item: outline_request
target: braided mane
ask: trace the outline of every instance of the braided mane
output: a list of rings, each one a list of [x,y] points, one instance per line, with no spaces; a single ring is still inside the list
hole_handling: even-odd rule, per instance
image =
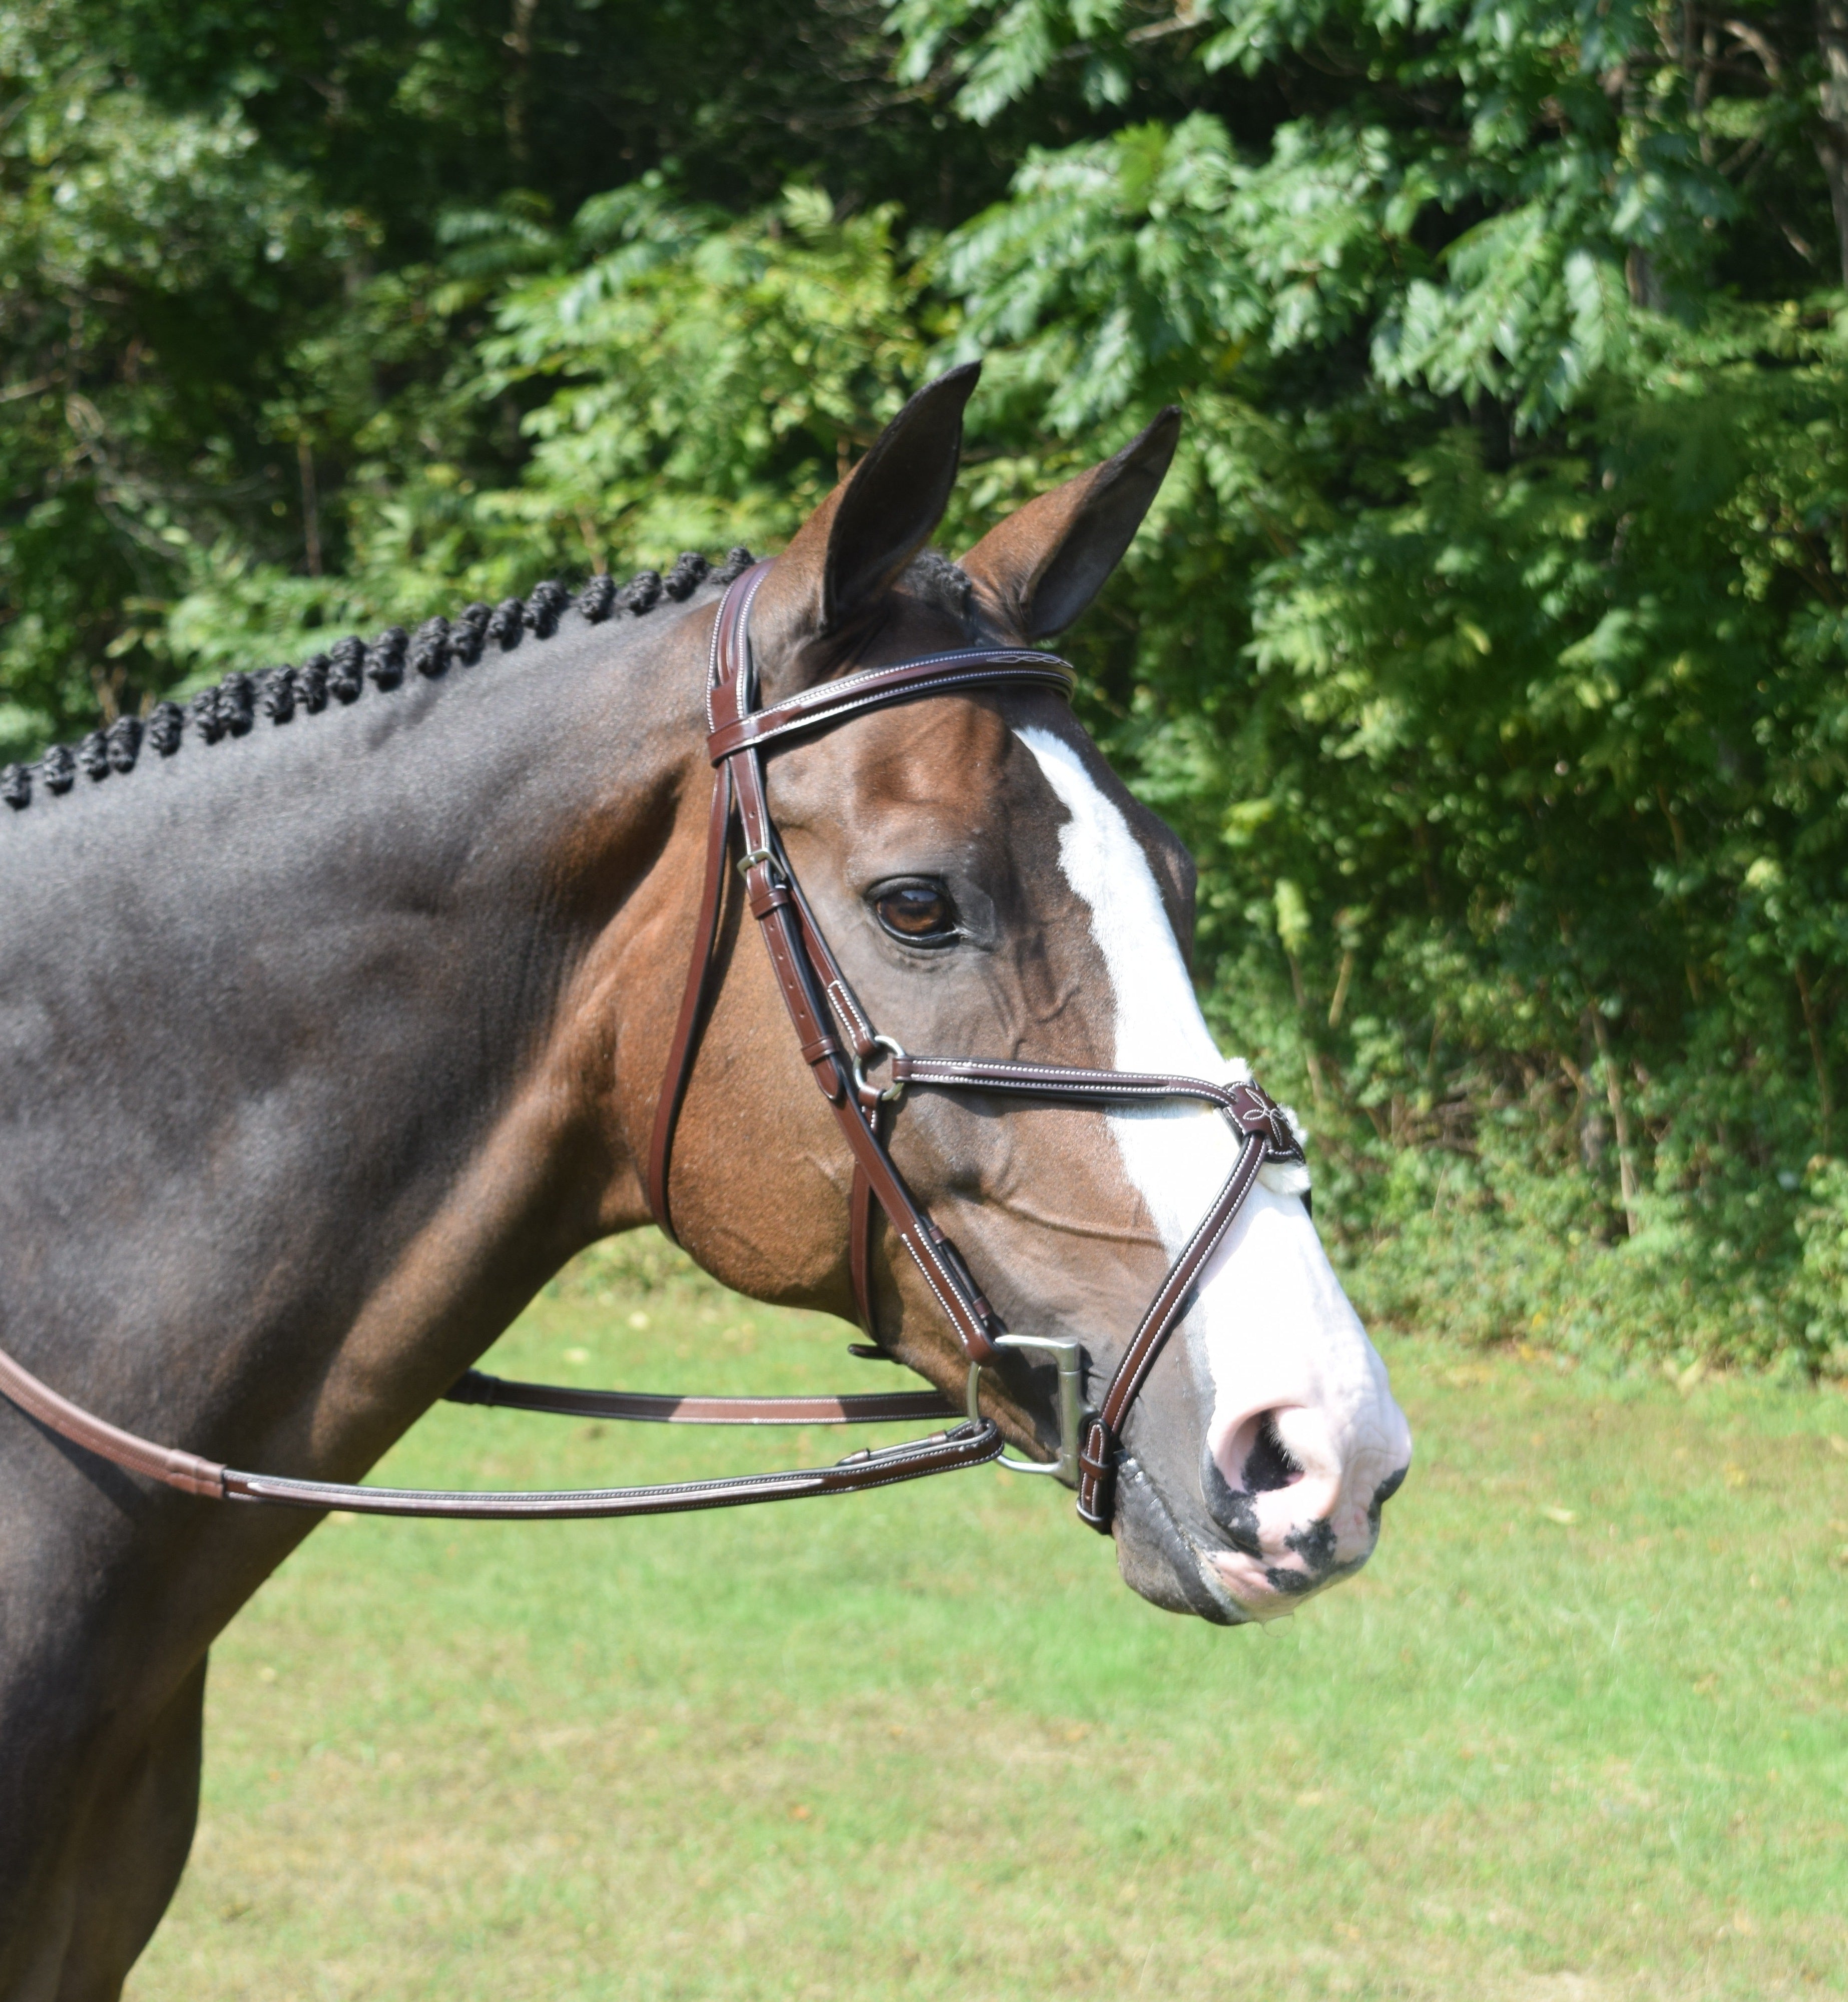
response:
[[[54,743],[35,761],[0,767],[0,800],[17,811],[32,803],[35,780],[54,796],[70,792],[80,771],[94,783],[133,769],[145,746],[166,759],[178,751],[189,729],[206,745],[249,733],[260,712],[279,726],[300,713],[318,713],[332,700],[347,706],[358,699],[368,681],[381,692],[399,686],[407,669],[428,678],[441,677],[451,665],[472,667],[490,644],[506,653],[520,646],[527,632],[542,640],[553,636],[564,612],[574,608],[589,624],[601,623],[619,610],[643,616],[663,598],[683,602],[706,580],[727,585],[754,561],[750,552],[740,546],[716,569],[698,552],[682,553],[667,576],[646,570],[619,588],[607,574],[594,577],[574,596],[556,581],[542,581],[524,599],[511,596],[495,606],[471,602],[452,619],[433,616],[412,633],[392,625],[368,643],[351,635],[296,665],[232,671],[182,705],[169,699],[155,703],[145,718],[125,715],[71,745]]]

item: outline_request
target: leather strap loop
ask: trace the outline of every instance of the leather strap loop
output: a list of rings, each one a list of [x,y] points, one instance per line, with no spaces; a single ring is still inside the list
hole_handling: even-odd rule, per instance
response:
[[[849,1248],[851,1283],[859,1326],[875,1346],[878,1340],[873,1310],[871,1282],[872,1237],[875,1212],[870,1181],[856,1160],[853,1170],[849,1205]]]

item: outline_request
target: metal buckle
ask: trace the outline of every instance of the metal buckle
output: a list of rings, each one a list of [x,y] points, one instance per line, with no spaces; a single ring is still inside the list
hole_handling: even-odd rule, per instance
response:
[[[760,864],[767,865],[776,876],[783,876],[784,873],[776,854],[769,848],[750,849],[740,857],[735,866],[741,878],[747,877],[750,869]]]
[[[1000,1456],[996,1463],[1016,1473],[1052,1477],[1073,1490],[1079,1485],[1079,1448],[1092,1414],[1083,1401],[1082,1345],[1075,1339],[1006,1334],[994,1338],[995,1347],[1039,1350],[1052,1354],[1057,1359],[1058,1379],[1056,1410],[1061,1442],[1058,1457],[1051,1463],[1037,1463]],[[971,1362],[968,1372],[967,1402],[970,1419],[979,1424],[980,1362]]]
[[[857,1053],[849,1053],[853,1086],[859,1101],[863,1107],[881,1102],[896,1103],[904,1094],[906,1082],[901,1078],[882,1088],[874,1086],[866,1076],[863,1062]],[[894,1039],[883,1034],[875,1034],[870,1038],[874,1047],[884,1050],[895,1061],[907,1061],[907,1053]]]

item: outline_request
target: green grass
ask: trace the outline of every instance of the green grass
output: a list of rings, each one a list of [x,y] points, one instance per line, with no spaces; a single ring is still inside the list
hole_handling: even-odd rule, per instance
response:
[[[130,1985],[132,2001],[802,1997],[1758,1997],[1848,1990],[1848,1399],[1725,1380],[1675,1386],[1397,1341],[1386,1352],[1418,1438],[1417,1461],[1369,1571],[1278,1628],[1223,1631],[1155,1612],[1117,1582],[1110,1548],[1075,1523],[1062,1489],[984,1471],[871,1497],[632,1525],[461,1526],[334,1521],[315,1535],[225,1637],[214,1657],[201,1829],[176,1904]],[[695,1286],[612,1295],[604,1270],[538,1303],[496,1352],[506,1372],[654,1387],[875,1387],[891,1373],[846,1358],[837,1324],[774,1313]],[[696,1435],[450,1409],[432,1414],[381,1476],[428,1484],[587,1483],[821,1457],[839,1435]]]

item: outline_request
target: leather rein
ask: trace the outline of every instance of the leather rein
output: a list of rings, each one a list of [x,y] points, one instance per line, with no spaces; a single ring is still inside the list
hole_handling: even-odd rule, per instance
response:
[[[715,783],[696,943],[657,1104],[647,1176],[651,1212],[670,1236],[672,1142],[711,995],[734,828],[743,844],[737,863],[804,1059],[837,1119],[854,1162],[849,1222],[850,1273],[859,1319],[873,1345],[856,1352],[881,1355],[873,1310],[870,1245],[882,1213],[950,1322],[968,1365],[967,1414],[939,1393],[756,1398],[683,1397],[509,1382],[471,1369],[445,1395],[448,1401],[622,1421],[748,1425],[880,1423],[962,1416],[962,1422],[921,1439],[854,1453],[829,1466],[634,1488],[507,1491],[403,1490],[247,1473],[121,1430],[61,1397],[0,1349],[0,1393],[65,1440],[128,1470],[204,1498],[392,1515],[487,1519],[561,1519],[674,1513],[879,1488],[998,1460],[1005,1442],[997,1425],[979,1413],[980,1372],[1005,1349],[1050,1353],[1057,1362],[1062,1450],[1054,1462],[1004,1461],[1024,1472],[1054,1474],[1077,1488],[1077,1514],[1100,1533],[1110,1529],[1123,1427],[1159,1354],[1191,1303],[1195,1282],[1243,1207],[1266,1161],[1301,1161],[1301,1146],[1285,1114],[1256,1083],[972,1058],[915,1056],[871,1025],[791,871],[767,805],[765,749],[894,703],[971,689],[1036,686],[1069,697],[1075,678],[1066,662],[1029,649],[969,649],[863,671],[759,708],[748,634],[750,607],[772,564],[765,562],[734,581],[719,607],[709,654],[706,720]],[[1094,1411],[1083,1407],[1084,1355],[1077,1341],[1009,1334],[950,1242],[916,1203],[890,1154],[885,1135],[898,1102],[912,1089],[965,1091],[1107,1105],[1190,1100],[1219,1110],[1241,1142],[1231,1174],[1152,1299]]]

